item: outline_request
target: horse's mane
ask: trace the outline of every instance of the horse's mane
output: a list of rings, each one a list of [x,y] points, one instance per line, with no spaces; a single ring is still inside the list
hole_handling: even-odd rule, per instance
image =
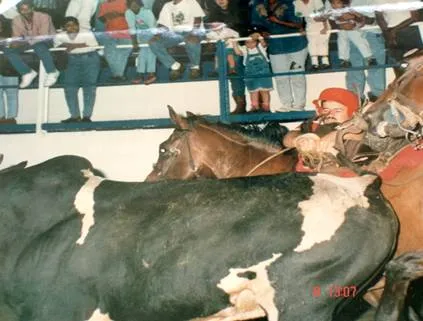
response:
[[[187,120],[193,125],[199,122],[204,124],[215,128],[217,127],[222,129],[227,130],[235,134],[239,135],[246,140],[271,147],[280,149],[283,148],[283,143],[282,145],[283,138],[288,131],[288,127],[282,126],[277,122],[275,121],[268,122],[264,125],[252,124],[243,125],[237,124],[225,124],[220,122],[214,123],[210,123],[200,116],[194,115],[188,115]]]

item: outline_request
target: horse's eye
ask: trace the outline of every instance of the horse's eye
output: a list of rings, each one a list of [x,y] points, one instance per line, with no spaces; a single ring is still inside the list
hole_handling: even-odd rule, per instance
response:
[[[404,70],[407,69],[407,68],[409,64],[408,62],[404,62],[400,64],[400,68]]]
[[[163,154],[166,153],[166,149],[164,148],[160,148],[159,152],[161,153],[159,154]]]

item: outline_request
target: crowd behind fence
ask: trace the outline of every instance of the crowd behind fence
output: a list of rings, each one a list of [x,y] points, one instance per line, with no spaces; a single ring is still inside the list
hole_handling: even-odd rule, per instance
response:
[[[140,84],[150,85],[158,82],[219,80],[221,116],[228,121],[230,95],[236,104],[231,114],[283,112],[301,112],[305,110],[307,86],[305,74],[310,73],[346,71],[346,87],[358,94],[362,100],[375,100],[386,89],[385,68],[398,66],[404,54],[413,48],[423,48],[420,23],[422,3],[418,1],[405,2],[386,0],[382,2],[359,0],[346,1],[260,0],[247,1],[235,0],[174,0],[166,2],[159,0],[143,2],[139,0],[73,1],[59,5],[53,1],[35,1],[23,0],[0,16],[0,48],[3,54],[0,58],[0,124],[15,124],[18,116],[18,89],[39,87],[44,93],[39,93],[39,103],[44,103],[49,87],[63,87],[70,116],[63,123],[90,122],[95,104],[97,87],[105,85]],[[270,91],[276,89],[280,101],[270,101]],[[78,106],[78,89],[83,91],[83,109]],[[42,61],[43,67],[39,69],[37,61]],[[48,121],[41,115],[37,121]]]

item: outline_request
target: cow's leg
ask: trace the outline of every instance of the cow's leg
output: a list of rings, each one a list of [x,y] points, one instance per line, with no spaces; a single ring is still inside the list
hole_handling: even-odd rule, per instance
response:
[[[423,276],[423,252],[409,252],[411,253],[406,253],[392,260],[386,267],[386,283],[380,306],[378,308],[375,320],[378,321],[399,321],[404,304],[410,282]]]

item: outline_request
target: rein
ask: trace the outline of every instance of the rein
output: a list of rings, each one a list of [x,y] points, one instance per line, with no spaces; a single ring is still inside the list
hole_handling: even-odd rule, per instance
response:
[[[294,148],[292,147],[290,148],[286,148],[268,157],[251,169],[246,175],[247,178],[249,176],[254,172],[260,167],[264,164],[271,160],[272,159]]]
[[[249,176],[266,163],[278,156],[294,148],[286,148],[268,157],[258,164],[251,169],[246,175],[247,178]],[[228,136],[213,128],[205,125],[203,124],[199,124],[198,126],[211,131],[217,134],[227,140],[241,146],[247,146],[250,144],[237,141]],[[188,137],[186,136],[190,159],[190,166],[192,166],[192,168],[196,169],[189,144]],[[192,159],[192,164],[191,162]]]

